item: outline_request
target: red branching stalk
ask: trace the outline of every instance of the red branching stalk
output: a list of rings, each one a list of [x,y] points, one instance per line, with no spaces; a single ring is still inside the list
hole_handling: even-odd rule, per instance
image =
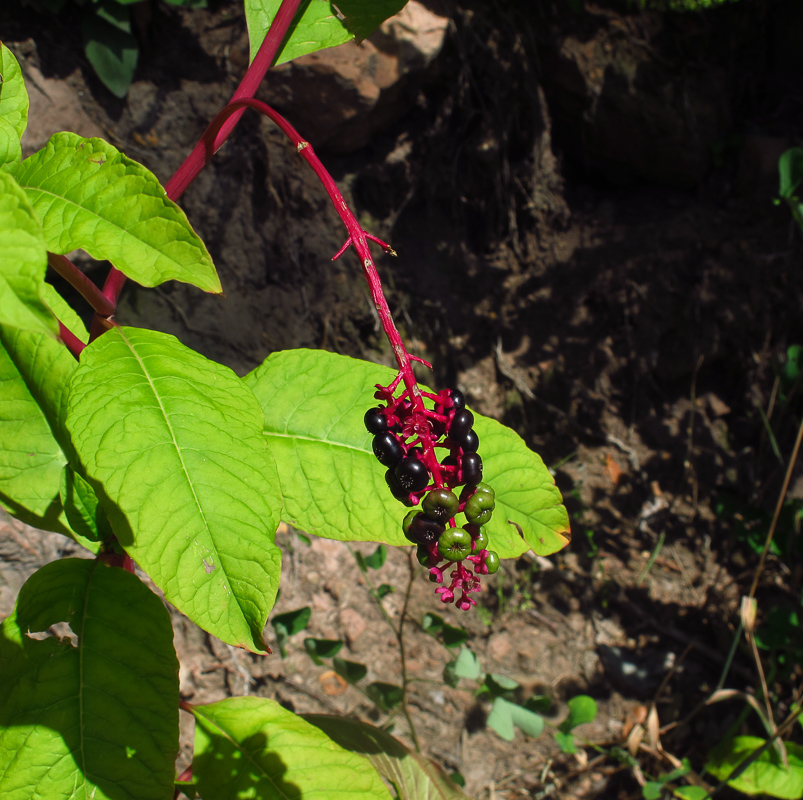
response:
[[[314,152],[313,148],[284,117],[265,103],[254,98],[243,98],[231,102],[216,115],[203,137],[209,144],[205,155],[207,162],[218,148],[219,132],[223,130],[232,117],[246,107],[253,108],[271,119],[293,143],[298,153],[311,167],[327,192],[348,233],[348,240],[333,258],[338,258],[351,246],[357,252],[382,326],[392,348],[406,393],[416,412],[423,418],[427,416],[423,396],[412,369],[412,360],[419,360],[409,354],[392,318],[368,244],[369,240],[376,242],[389,254],[396,255],[391,247],[374,236],[364,231],[349,208],[333,179]],[[434,442],[428,427],[421,439],[425,465],[429,468],[437,486],[442,486],[439,463],[434,451]]]

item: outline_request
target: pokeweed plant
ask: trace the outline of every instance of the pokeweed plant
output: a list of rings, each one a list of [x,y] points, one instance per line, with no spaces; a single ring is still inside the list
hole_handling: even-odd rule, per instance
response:
[[[258,653],[270,653],[262,635],[279,586],[281,553],[273,538],[280,519],[314,536],[405,545],[414,540],[434,582],[444,583],[443,566],[451,567],[450,582],[437,588],[441,601],[469,609],[481,578],[502,558],[513,558],[530,548],[547,555],[568,543],[568,518],[548,469],[512,430],[469,411],[457,390],[431,391],[417,384],[408,352],[392,321],[367,242],[379,240],[362,230],[310,146],[283,118],[252,96],[274,59],[363,34],[404,5],[402,1],[340,3],[337,16],[320,0],[246,3],[255,56],[238,90],[164,189],[150,172],[103,140],[57,132],[43,149],[22,161],[20,139],[27,124],[28,98],[19,66],[9,50],[0,44],[0,501],[20,521],[73,538],[96,556],[92,559],[68,558],[44,566],[23,585],[12,614],[0,625],[0,791],[4,798],[167,798],[180,791],[205,798],[259,796],[390,797],[386,780],[400,797],[412,797],[423,783],[446,797],[460,795],[432,766],[368,724],[294,715],[268,698],[240,697],[205,705],[181,703],[170,619],[162,600],[135,574],[137,565],[177,609],[221,641]],[[219,294],[221,286],[211,258],[175,201],[229,135],[247,106],[266,114],[278,124],[321,179],[348,229],[347,245],[357,252],[399,369],[395,370],[325,352],[301,350],[274,353],[243,379],[161,332],[119,326],[113,316],[127,278],[149,288],[176,279]],[[44,278],[48,265],[73,285],[95,311],[90,329]],[[196,719],[192,766],[176,779],[180,707]],[[113,265],[102,289],[94,285],[65,256],[78,248]],[[387,481],[375,458],[392,471]]]

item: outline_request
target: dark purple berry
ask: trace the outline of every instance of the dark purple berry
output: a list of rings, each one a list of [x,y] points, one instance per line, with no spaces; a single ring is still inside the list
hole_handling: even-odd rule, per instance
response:
[[[431,490],[424,498],[422,502],[422,509],[428,518],[441,522],[445,522],[452,518],[458,511],[459,502],[455,494],[448,489],[444,488]]]
[[[388,421],[387,416],[380,407],[370,409],[365,413],[364,422],[366,429],[373,434],[380,434],[388,430]]]
[[[404,454],[403,449],[396,438],[391,432],[378,433],[373,440],[372,447],[374,454],[381,464],[387,467],[394,467],[400,462]]]
[[[465,453],[461,459],[462,475],[463,483],[470,485],[479,484],[482,480],[482,461],[480,456],[476,453]]]
[[[409,507],[415,505],[410,501],[409,492],[404,490],[395,477],[394,470],[391,468],[385,472],[385,480],[387,485],[395,499]]]
[[[470,452],[476,453],[479,447],[479,437],[472,429],[461,439],[455,441],[462,447],[463,451],[467,453]]]
[[[407,539],[416,544],[422,545],[426,546],[436,542],[444,530],[444,525],[434,520],[427,518],[422,512],[409,512],[403,523],[403,530]]]
[[[448,428],[449,436],[458,441],[463,439],[472,429],[474,418],[472,413],[468,410],[464,408],[455,413]]]
[[[464,409],[466,404],[464,394],[460,390],[456,389],[452,389],[450,392],[450,397],[452,401],[452,407],[457,411]]]
[[[395,475],[398,482],[402,488],[409,492],[417,492],[423,490],[429,482],[429,472],[426,467],[414,454],[410,454],[398,463],[395,469]]]

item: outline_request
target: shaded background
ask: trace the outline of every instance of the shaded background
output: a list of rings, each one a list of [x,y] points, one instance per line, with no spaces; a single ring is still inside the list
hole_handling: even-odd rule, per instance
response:
[[[572,517],[573,545],[548,561],[529,556],[505,565],[476,614],[443,613],[466,628],[484,669],[509,675],[520,682],[519,699],[549,693],[559,720],[563,701],[581,691],[598,698],[601,715],[582,735],[611,751],[655,701],[662,726],[684,719],[718,680],[738,622],[739,597],[748,591],[800,420],[799,386],[785,377],[788,347],[801,343],[801,241],[785,208],[775,206],[778,156],[803,135],[803,8],[794,0],[745,0],[695,15],[641,11],[624,2],[601,2],[575,14],[563,0],[498,0],[494,2],[429,2],[416,8],[417,37],[388,26],[363,44],[321,53],[270,73],[259,96],[277,105],[316,148],[367,229],[393,244],[400,257],[378,259],[393,313],[412,351],[434,363],[436,386],[459,385],[475,408],[512,426],[551,465]],[[356,260],[329,261],[345,235],[317,180],[268,121],[247,114],[230,141],[180,201],[217,262],[226,296],[210,297],[176,283],[149,290],[127,285],[117,321],[164,330],[243,375],[276,349],[313,346],[390,364],[390,356]],[[138,19],[140,64],[127,99],[117,99],[102,86],[81,53],[79,22],[69,9],[54,17],[31,6],[0,9],[0,35],[22,62],[32,103],[29,153],[60,128],[104,137],[167,181],[248,66],[245,21],[237,2],[212,2],[206,11],[145,4]],[[440,677],[453,653],[410,625],[410,658],[422,682],[412,688],[412,712],[425,748],[441,764],[464,774],[475,797],[640,797],[638,775],[606,755],[563,756],[548,736],[507,745],[485,727],[488,704],[468,684],[452,689]],[[312,605],[309,635],[345,639],[348,657],[368,664],[372,680],[398,681],[398,654],[345,545],[281,531],[287,554],[279,611]],[[382,720],[360,695],[339,685],[292,640],[286,658],[260,659],[228,648],[177,617],[183,696],[197,703],[249,692],[275,697],[297,711],[342,711]],[[758,594],[760,622],[800,608],[801,566],[798,520],[803,484],[795,471],[788,503]],[[30,569],[65,552],[62,540],[2,522],[3,614]],[[663,748],[698,767],[742,709],[733,702],[663,732]],[[405,554],[394,551],[375,580],[399,587],[384,603],[397,619],[408,572]],[[746,650],[738,653],[725,685],[741,689],[756,686],[756,670]],[[414,583],[411,619],[442,610],[420,574]],[[801,673],[795,665],[772,676],[781,709]],[[653,748],[638,755],[646,773],[668,772],[672,765]],[[100,282],[107,267],[82,259],[83,267]]]

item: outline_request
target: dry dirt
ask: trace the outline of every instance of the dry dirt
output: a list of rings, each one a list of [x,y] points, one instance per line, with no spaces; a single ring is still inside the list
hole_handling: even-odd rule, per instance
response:
[[[479,798],[640,797],[639,774],[610,756],[613,748],[655,707],[667,757],[647,737],[638,758],[645,773],[671,771],[671,757],[690,757],[696,769],[741,709],[734,703],[701,712],[690,723],[677,726],[718,682],[738,621],[739,597],[748,590],[758,557],[735,533],[745,510],[771,512],[784,473],[761,425],[787,346],[801,342],[801,245],[784,209],[772,206],[772,166],[735,145],[702,171],[692,186],[669,186],[638,177],[611,183],[611,164],[590,146],[582,159],[566,132],[572,104],[560,92],[574,74],[541,76],[536,54],[560,68],[571,23],[546,2],[537,23],[519,27],[518,11],[458,3],[451,37],[413,111],[355,154],[322,156],[373,232],[391,241],[401,254],[398,262],[379,265],[403,333],[415,351],[435,364],[435,384],[460,386],[476,409],[513,426],[552,468],[573,520],[573,544],[549,559],[528,555],[500,569],[474,614],[440,607],[422,573],[414,570],[406,633],[411,715],[425,753],[465,777],[468,796]],[[226,298],[211,298],[183,286],[127,290],[117,320],[164,330],[243,374],[276,349],[318,347],[390,363],[359,270],[349,260],[328,261],[341,244],[338,222],[317,184],[270,125],[247,116],[238,133],[181,201],[220,267]],[[138,77],[126,101],[112,99],[88,70],[75,44],[81,34],[59,35],[31,10],[0,11],[0,37],[14,45],[44,92],[66,91],[65,111],[41,117],[54,131],[67,124],[90,136],[99,132],[166,181],[231,92],[243,67],[244,24],[235,4],[220,3],[207,12],[160,8],[148,31]],[[399,682],[399,648],[347,546],[281,529],[277,539],[286,552],[277,613],[311,606],[308,631],[289,640],[286,656],[257,657],[228,647],[174,614],[183,698],[204,703],[240,693],[275,697],[294,711],[338,712],[381,723],[387,718],[360,694],[311,661],[302,645],[304,635],[345,640],[344,657],[367,664],[371,680]],[[506,743],[485,726],[489,705],[468,681],[453,689],[442,681],[443,666],[456,655],[419,628],[428,611],[466,628],[483,669],[518,680],[521,700],[544,693],[553,698],[552,721],[560,721],[568,698],[584,692],[598,700],[599,715],[579,732],[593,746],[564,756],[549,735]],[[8,613],[21,583],[37,566],[81,548],[7,519],[0,522],[0,614]],[[758,592],[759,608],[800,602],[801,564],[771,557]],[[410,574],[407,552],[394,549],[370,581],[396,587],[382,602],[397,624]],[[656,21],[609,10],[582,19],[584,43],[615,22],[636,51]],[[799,407],[792,400],[772,418],[784,464],[795,436]],[[730,105],[731,127],[769,126],[770,110],[743,100]],[[748,653],[738,651],[725,685],[752,691],[758,679]],[[394,732],[409,743],[405,720],[397,715]],[[788,134],[776,115],[773,142]],[[89,273],[101,279],[103,266],[84,262]],[[789,684],[778,683],[778,696],[788,700]],[[727,72],[729,93],[739,76]],[[553,130],[549,108],[559,109]]]

